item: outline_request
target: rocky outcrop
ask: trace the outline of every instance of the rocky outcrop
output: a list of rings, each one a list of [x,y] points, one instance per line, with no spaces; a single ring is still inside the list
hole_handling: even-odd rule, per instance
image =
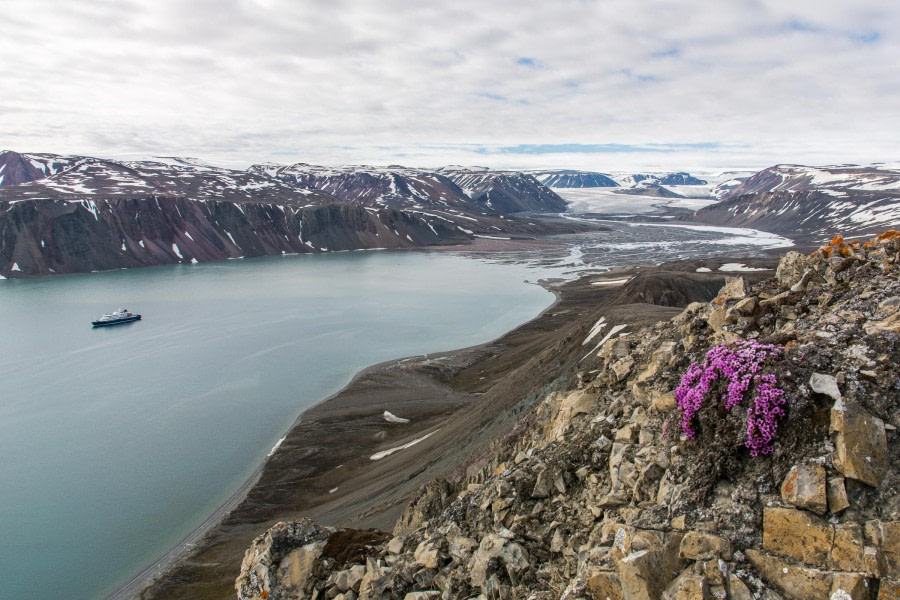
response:
[[[611,336],[586,358],[575,389],[551,393],[526,414],[481,473],[424,487],[391,538],[346,561],[314,559],[290,589],[297,598],[526,598],[707,599],[894,599],[900,586],[900,446],[897,442],[900,408],[896,374],[900,361],[900,234],[893,232],[859,245],[785,257],[775,277],[751,286],[730,280],[711,303],[694,303],[672,320],[628,335]],[[264,535],[247,555],[237,587],[243,600],[282,593],[279,576],[260,576],[284,561],[283,554],[267,552]],[[746,386],[739,375],[746,364],[754,365]],[[299,536],[289,547],[306,547],[308,536]]]

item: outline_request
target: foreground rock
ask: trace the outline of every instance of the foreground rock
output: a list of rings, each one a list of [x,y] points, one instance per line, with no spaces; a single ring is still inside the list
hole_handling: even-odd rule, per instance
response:
[[[900,410],[897,373],[900,362],[900,329],[895,318],[900,287],[900,234],[889,234],[861,245],[787,257],[777,277],[746,289],[733,281],[713,303],[695,303],[671,321],[632,334],[611,337],[587,358],[576,388],[548,394],[480,466],[462,470],[452,480],[426,486],[391,537],[341,561],[331,556],[314,558],[320,538],[306,534],[311,525],[283,524],[258,539],[247,554],[237,585],[239,598],[464,598],[771,599],[894,599],[900,586],[900,445],[896,444]],[[682,413],[670,397],[690,363],[701,363],[711,346],[756,338],[781,350],[761,366],[783,390],[785,411],[769,450],[753,457],[746,446],[746,403],[730,411],[722,409],[723,382],[711,383],[710,394],[694,416],[692,440],[682,433]],[[302,531],[280,551],[269,540],[294,527]],[[751,297],[755,308],[737,312],[730,309]],[[723,309],[727,317],[711,326],[710,316]],[[354,533],[339,529],[327,539]],[[287,555],[298,557],[283,567]]]

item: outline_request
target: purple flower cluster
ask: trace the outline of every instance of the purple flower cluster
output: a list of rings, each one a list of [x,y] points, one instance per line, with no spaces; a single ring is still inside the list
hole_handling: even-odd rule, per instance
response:
[[[682,377],[679,385],[675,392],[675,398],[682,414],[682,430],[687,438],[694,439],[696,435],[692,422],[711,386],[720,378],[727,381],[727,387],[721,398],[726,409],[730,409],[741,402],[751,386],[755,386],[755,393],[751,405],[747,410],[748,415],[745,444],[753,457],[773,451],[772,441],[777,431],[777,419],[785,415],[783,390],[778,387],[775,375],[759,373],[767,359],[780,357],[781,349],[774,345],[760,343],[756,340],[739,340],[732,346],[724,344],[715,346],[708,351],[702,366],[692,363]]]

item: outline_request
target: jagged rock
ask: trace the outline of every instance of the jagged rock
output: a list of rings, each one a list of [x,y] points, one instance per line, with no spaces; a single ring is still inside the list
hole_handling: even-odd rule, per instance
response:
[[[595,568],[589,571],[586,578],[586,588],[589,593],[591,598],[597,600],[623,600],[622,588],[618,574],[612,571],[603,570]]]
[[[436,479],[425,484],[419,491],[417,496],[404,511],[394,528],[393,534],[397,536],[407,534],[420,526],[424,522],[440,513],[446,506],[451,496],[451,489],[447,481],[440,479]]]
[[[734,575],[729,576],[728,586],[730,594],[729,595],[730,600],[754,600],[754,597],[750,590],[747,586],[741,579]]]
[[[754,297],[748,297],[739,301],[726,311],[726,319],[730,321],[735,321],[738,317],[750,315],[756,310],[757,304],[757,299]]]
[[[362,565],[354,565],[349,569],[344,569],[333,574],[329,581],[333,585],[342,593],[358,589],[360,583],[365,574],[365,567]]]
[[[634,359],[627,357],[617,361],[611,365],[611,368],[617,381],[623,381],[631,371],[634,364]]]
[[[748,287],[744,278],[739,276],[740,277],[726,277],[726,284],[719,292],[718,296],[728,300],[736,300],[746,298]]]
[[[469,573],[471,584],[476,587],[484,587],[488,577],[489,563],[495,559],[503,564],[511,578],[515,578],[518,573],[529,566],[527,556],[523,548],[515,542],[509,542],[501,536],[494,534],[488,534],[481,541],[471,560]]]
[[[792,251],[786,253],[780,261],[776,270],[776,277],[779,283],[785,287],[790,287],[801,279],[805,271],[807,264],[806,257],[797,252]]]
[[[753,549],[746,549],[746,555],[751,563],[764,579],[775,585],[784,596],[790,600],[809,600],[817,598],[828,598],[833,582],[833,573],[826,571],[792,564],[784,560]]]
[[[631,600],[654,600],[658,598],[681,569],[683,564],[678,554],[678,550],[681,540],[681,535],[672,533],[665,544],[658,545],[653,549],[645,549],[632,552],[618,561],[617,565],[623,592],[623,598]]]
[[[549,497],[551,490],[551,486],[553,483],[553,478],[548,469],[544,469],[539,472],[533,489],[530,497],[540,499]]]
[[[448,541],[448,551],[451,557],[458,562],[463,563],[467,561],[478,544],[473,538],[464,536],[453,536]]]
[[[707,580],[704,576],[695,574],[691,569],[686,569],[667,587],[661,596],[662,600],[709,600],[712,598]]]
[[[423,541],[416,549],[414,555],[415,561],[420,565],[426,568],[437,569],[440,565],[440,548],[434,541]]]
[[[810,564],[824,564],[828,559],[834,540],[834,531],[830,524],[799,510],[783,508],[765,508],[763,512],[763,550]]]
[[[441,592],[438,590],[429,590],[431,591],[409,592],[404,596],[404,600],[435,600],[441,597]]]
[[[795,465],[788,473],[781,485],[781,496],[784,501],[800,508],[806,509],[821,515],[825,514],[828,508],[826,486],[826,472],[823,466],[817,465]]]
[[[830,397],[837,402],[841,400],[842,396],[839,390],[836,378],[830,375],[818,373],[814,373],[811,377],[809,383],[813,392],[826,395]]]
[[[831,413],[831,430],[836,432],[834,462],[835,468],[845,476],[875,486],[880,484],[887,468],[887,440],[883,421],[854,403],[840,401],[835,403]]]
[[[312,569],[323,549],[327,540],[336,530],[330,527],[320,526],[308,518],[288,523],[278,523],[261,536],[257,537],[245,554],[241,567],[241,572],[235,583],[237,593],[239,600],[255,600],[270,597],[275,600],[281,595],[288,595],[292,593],[302,593],[304,587],[312,575]]]
[[[390,588],[391,582],[389,574],[390,570],[384,567],[376,561],[367,558],[366,573],[360,584],[359,600],[380,600],[384,591]]]
[[[827,496],[828,510],[833,514],[838,514],[850,506],[845,486],[845,481],[843,477],[838,476],[829,479],[827,486]]]
[[[388,551],[392,554],[400,554],[402,551],[404,542],[404,538],[401,536],[394,536],[388,543],[386,547]]]
[[[597,404],[598,398],[597,394],[586,390],[577,390],[567,395],[557,394],[552,395],[548,399],[552,406],[552,416],[545,430],[545,444],[561,439],[569,428],[572,420],[577,415],[589,413]]]
[[[864,574],[856,573],[835,573],[829,598],[829,600],[869,600],[870,596],[869,591],[869,584]]]
[[[679,551],[681,557],[692,560],[704,560],[717,559],[721,558],[727,560],[731,560],[732,550],[731,543],[727,540],[718,536],[693,531],[685,533],[680,546]]]
[[[707,323],[712,330],[716,332],[721,331],[724,326],[728,321],[725,308],[720,306],[720,307],[714,309],[707,318]]]

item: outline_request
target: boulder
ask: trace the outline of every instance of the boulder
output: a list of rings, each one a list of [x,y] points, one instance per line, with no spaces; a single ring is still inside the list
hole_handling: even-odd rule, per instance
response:
[[[682,572],[666,589],[661,596],[662,600],[711,600],[712,598],[707,580],[704,576],[696,574],[689,568]]]
[[[795,506],[823,515],[827,512],[828,505],[827,501],[826,474],[824,467],[817,465],[796,465],[790,469],[781,486],[781,496],[784,501]]]
[[[837,524],[834,528],[835,534],[829,562],[829,566],[833,569],[844,571],[865,571],[863,529],[858,523],[848,522]]]
[[[779,283],[785,287],[789,287],[798,282],[802,277],[807,267],[807,260],[805,256],[797,252],[792,251],[785,254],[780,261],[776,270],[776,277]]]
[[[586,575],[586,588],[590,596],[593,600],[623,600],[622,589],[618,574],[612,571],[604,570],[597,568],[591,568]]]
[[[887,440],[883,421],[856,404],[842,401],[837,401],[831,411],[831,430],[837,434],[835,440],[834,463],[836,469],[845,476],[876,487],[880,484],[887,470]]]
[[[708,560],[721,558],[726,560],[730,560],[732,553],[732,547],[729,541],[719,536],[693,531],[689,531],[684,536],[680,544],[679,553],[682,558],[693,560]]]
[[[809,385],[813,392],[825,395],[830,397],[837,402],[841,400],[842,397],[835,377],[827,374],[814,373],[809,380]]]
[[[518,573],[530,565],[528,561],[525,551],[519,544],[511,542],[496,534],[491,533],[485,536],[481,541],[470,562],[470,581],[473,587],[484,587],[487,581],[488,575],[489,563],[495,560],[504,565],[513,582]]]
[[[869,600],[869,583],[864,575],[859,573],[835,573],[829,598],[829,600]]]
[[[631,600],[657,600],[682,568],[683,563],[678,554],[678,550],[682,536],[678,534],[671,534],[665,544],[659,544],[653,549],[645,549],[632,552],[618,561],[617,565],[623,592],[623,598]]]
[[[833,514],[838,514],[846,509],[850,506],[845,485],[845,481],[843,477],[838,476],[829,479],[827,486],[827,501],[829,511]]]
[[[834,541],[834,530],[830,524],[820,519],[813,517],[804,511],[785,508],[765,508],[763,514],[763,550],[810,564],[826,564]]]

